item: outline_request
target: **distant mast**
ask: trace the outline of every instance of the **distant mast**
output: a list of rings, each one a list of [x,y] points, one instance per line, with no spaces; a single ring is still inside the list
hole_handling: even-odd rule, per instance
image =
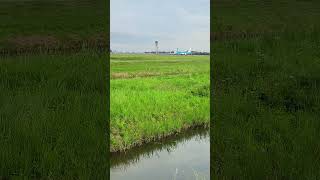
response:
[[[157,55],[158,53],[158,41],[155,41],[155,51]]]

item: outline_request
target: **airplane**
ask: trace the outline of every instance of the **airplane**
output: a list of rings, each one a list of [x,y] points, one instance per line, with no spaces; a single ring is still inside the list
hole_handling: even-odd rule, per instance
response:
[[[174,52],[174,55],[192,55],[191,47],[189,50],[185,51],[179,51],[177,47],[177,51]]]

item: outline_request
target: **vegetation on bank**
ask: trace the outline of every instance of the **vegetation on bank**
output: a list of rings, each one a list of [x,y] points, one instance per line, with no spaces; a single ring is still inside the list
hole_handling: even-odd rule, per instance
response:
[[[11,177],[22,177],[30,179],[39,178],[64,178],[103,179],[108,176],[108,134],[107,111],[106,107],[107,101],[106,89],[107,73],[105,55],[100,55],[94,52],[87,51],[69,55],[43,55],[8,57],[0,59],[0,163],[0,178]]]
[[[141,55],[111,55],[111,68],[110,111],[111,115],[110,130],[110,151],[112,152],[125,150],[137,145],[163,137],[197,125],[208,126],[210,120],[209,115],[210,111],[209,98],[210,85],[209,76],[209,56],[173,56]],[[121,72],[124,76],[118,76]]]
[[[181,131],[181,132],[174,135],[163,138],[160,141],[161,143],[158,141],[151,142],[146,144],[145,145],[133,148],[128,151],[124,153],[119,152],[111,153],[110,160],[110,168],[126,168],[140,161],[148,155],[150,154],[151,155],[157,152],[164,151],[166,151],[165,150],[170,152],[174,151],[177,147],[179,143],[184,143],[195,137],[202,139],[208,137],[210,132],[205,128],[201,127],[197,128],[188,129],[185,131]]]

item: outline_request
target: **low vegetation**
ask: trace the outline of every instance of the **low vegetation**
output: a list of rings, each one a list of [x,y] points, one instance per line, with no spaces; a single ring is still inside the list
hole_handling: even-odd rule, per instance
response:
[[[110,95],[111,100],[110,147],[110,152],[122,151],[149,141],[155,140],[194,126],[208,126],[210,121],[209,114],[210,110],[209,101],[209,56],[179,56],[135,55],[111,55],[111,84]]]

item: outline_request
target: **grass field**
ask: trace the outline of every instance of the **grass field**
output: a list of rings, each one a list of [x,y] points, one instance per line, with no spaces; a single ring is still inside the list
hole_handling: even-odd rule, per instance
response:
[[[111,56],[111,83],[110,96],[111,100],[110,105],[111,120],[110,127],[110,152],[122,151],[137,145],[163,137],[190,127],[199,125],[204,126],[208,126],[210,121],[209,114],[209,89],[210,85],[209,76],[209,56],[183,56],[139,55],[123,55],[115,54]]]
[[[87,51],[69,55],[43,55],[0,58],[0,163],[0,177],[23,177],[28,179],[41,178],[102,179],[108,176],[108,145],[107,96],[107,72],[105,55],[100,55],[94,52]]]
[[[214,49],[213,57],[214,61],[213,78],[214,87],[212,100],[214,107],[211,134],[211,173],[215,179],[320,179],[320,147],[318,141],[320,137],[320,123],[319,119],[320,101],[320,36],[319,31],[306,31],[281,33],[276,36],[265,36],[253,39],[232,40],[214,43],[212,48]]]

